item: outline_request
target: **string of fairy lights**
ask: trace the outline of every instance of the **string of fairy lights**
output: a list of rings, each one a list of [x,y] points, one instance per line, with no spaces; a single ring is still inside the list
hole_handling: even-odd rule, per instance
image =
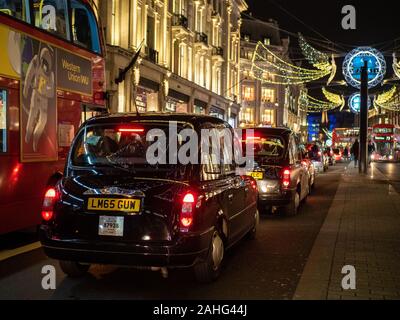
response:
[[[374,100],[374,107],[376,108],[380,108],[389,111],[400,111],[400,93],[397,86],[394,86],[390,89],[382,93],[377,95]]]
[[[335,77],[337,70],[337,66],[335,60],[335,54],[327,54],[316,49],[307,41],[303,35],[299,33],[298,36],[300,50],[305,59],[315,69],[310,69],[301,67],[280,57],[261,42],[257,43],[251,62],[251,69],[249,75],[255,79],[267,84],[282,85],[302,85],[325,78],[329,75],[326,86],[330,85]],[[345,96],[329,91],[323,85],[322,90],[322,94],[326,100],[320,100],[309,95],[306,90],[302,90],[298,100],[300,109],[309,113],[325,113],[337,109],[343,110],[346,104]],[[400,111],[400,92],[396,85],[391,88],[375,96],[374,101],[374,107],[390,111]],[[400,80],[400,61],[398,61],[395,53],[393,53],[393,71],[396,78]]]

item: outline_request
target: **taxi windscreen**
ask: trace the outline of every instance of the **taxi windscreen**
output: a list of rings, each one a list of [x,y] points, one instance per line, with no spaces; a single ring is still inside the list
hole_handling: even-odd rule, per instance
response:
[[[161,178],[177,178],[182,179],[187,173],[186,166],[181,165],[177,166],[169,157],[169,128],[168,124],[141,124],[115,125],[102,125],[96,124],[87,126],[81,131],[74,144],[71,156],[71,161],[74,166],[85,167],[110,167],[131,172],[143,174],[148,173]],[[178,151],[180,146],[186,142],[182,138],[179,133],[183,128],[178,126],[175,143]],[[165,140],[165,147],[156,147],[155,144],[164,142]],[[164,139],[159,137],[163,135]]]
[[[245,145],[243,147],[244,153],[246,149],[246,144],[253,144],[254,154],[255,159],[260,158],[267,160],[265,161],[272,160],[277,160],[283,158],[285,154],[286,149],[286,145],[284,140],[281,136],[276,136],[261,132],[256,130],[253,135],[249,135],[245,136],[243,141]]]

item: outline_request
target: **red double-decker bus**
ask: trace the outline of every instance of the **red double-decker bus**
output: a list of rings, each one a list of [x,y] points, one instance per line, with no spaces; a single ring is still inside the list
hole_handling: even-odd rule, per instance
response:
[[[0,2],[0,199],[0,234],[37,225],[40,221],[40,212],[45,188],[54,183],[61,177],[65,159],[74,135],[87,113],[105,112],[105,65],[103,57],[104,46],[91,2],[84,0],[9,0]]]
[[[372,161],[400,161],[400,128],[394,125],[390,124],[375,124],[372,129],[372,138],[375,148],[375,150],[372,155]]]

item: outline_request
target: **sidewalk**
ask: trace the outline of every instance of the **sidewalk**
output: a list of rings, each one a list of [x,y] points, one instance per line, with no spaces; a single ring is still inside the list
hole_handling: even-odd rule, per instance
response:
[[[372,166],[367,176],[360,176],[351,163],[343,175],[336,194],[324,223],[316,240],[295,293],[294,299],[400,299],[400,196],[387,181],[385,176]],[[341,271],[344,265],[353,265],[356,270],[356,290],[343,290],[341,284],[344,275]]]

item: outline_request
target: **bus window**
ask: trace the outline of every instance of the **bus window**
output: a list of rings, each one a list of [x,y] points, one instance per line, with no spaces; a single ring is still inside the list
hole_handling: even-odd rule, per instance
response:
[[[35,26],[45,30],[55,35],[63,38],[68,40],[70,39],[69,32],[69,28],[67,10],[67,0],[33,0],[33,12],[34,22]]]
[[[23,21],[29,22],[29,18],[27,14],[26,8],[26,0],[0,0],[0,12],[1,12]]]
[[[7,107],[6,90],[0,89],[0,153],[4,153],[7,152]]]
[[[76,0],[71,0],[72,18],[72,23],[73,41],[77,44],[97,53],[100,53],[100,47],[99,38],[97,30],[97,26],[95,18],[92,12],[83,4]]]

